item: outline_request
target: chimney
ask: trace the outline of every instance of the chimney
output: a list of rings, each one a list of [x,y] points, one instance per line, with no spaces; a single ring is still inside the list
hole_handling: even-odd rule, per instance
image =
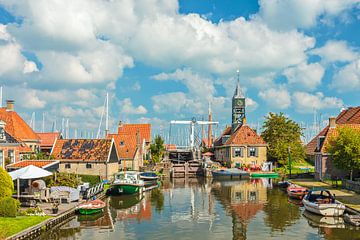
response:
[[[7,111],[14,111],[14,102],[16,101],[12,100],[6,100],[7,107],[6,108]]]
[[[329,120],[329,127],[332,128],[336,128],[336,118],[334,117],[330,117]]]

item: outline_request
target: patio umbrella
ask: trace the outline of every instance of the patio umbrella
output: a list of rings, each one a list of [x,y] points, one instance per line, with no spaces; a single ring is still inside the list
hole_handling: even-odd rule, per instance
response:
[[[17,180],[17,191],[18,197],[19,199],[20,191],[20,179],[26,179],[30,180],[31,179],[35,179],[45,177],[52,175],[52,172],[50,172],[41,168],[31,165],[28,166],[15,171],[9,173],[9,174],[12,178],[12,180]]]

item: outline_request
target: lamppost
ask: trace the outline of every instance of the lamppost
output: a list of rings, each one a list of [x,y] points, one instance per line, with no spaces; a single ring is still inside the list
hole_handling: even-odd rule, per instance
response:
[[[291,178],[291,148],[292,147],[288,146],[288,167],[290,175],[289,178]]]

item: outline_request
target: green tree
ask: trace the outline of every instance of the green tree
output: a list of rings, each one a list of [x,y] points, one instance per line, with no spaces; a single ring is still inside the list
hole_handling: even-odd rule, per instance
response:
[[[356,169],[360,169],[360,131],[349,127],[342,127],[337,130],[339,134],[330,138],[330,140],[326,146],[328,153],[332,154],[333,163],[337,168],[350,171],[350,180],[352,180],[353,170]]]
[[[277,162],[282,165],[286,165],[288,161],[288,149],[290,146],[291,152],[291,159],[296,162],[304,160],[305,156],[305,149],[301,141],[302,131],[301,127],[295,122],[287,117],[282,113],[278,114],[270,112],[265,121],[263,125],[264,130],[261,135],[263,139],[267,142],[268,146],[268,158],[270,161]]]
[[[161,161],[165,151],[164,141],[160,135],[157,135],[154,140],[152,144],[151,142],[150,148],[151,156],[151,160],[153,164],[157,163]]]
[[[14,190],[14,187],[12,179],[10,175],[1,167],[0,168],[0,199],[7,197],[11,197]]]

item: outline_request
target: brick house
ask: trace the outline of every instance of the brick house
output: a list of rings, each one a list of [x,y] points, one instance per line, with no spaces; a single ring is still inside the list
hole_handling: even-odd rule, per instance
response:
[[[45,155],[49,156],[55,143],[57,139],[62,139],[62,136],[60,132],[48,132],[44,133],[37,133],[40,139],[40,152],[44,153]]]
[[[57,139],[52,150],[51,154],[56,160],[60,161],[59,170],[61,172],[71,173],[83,175],[98,175],[102,179],[112,179],[115,173],[119,172],[119,163],[117,151],[115,147],[113,139]]]
[[[265,141],[252,129],[245,123],[237,128],[235,132],[231,133],[231,127],[227,127],[224,131],[219,138],[216,139],[214,143],[215,151],[215,159],[223,164],[228,167],[239,167],[243,165],[260,166],[267,161],[267,145]]]
[[[326,147],[329,140],[332,136],[336,136],[338,132],[337,130],[345,126],[360,130],[360,107],[352,107],[342,111],[336,118],[329,118],[329,124],[316,135],[306,146],[306,154],[309,159],[314,161],[315,165],[315,178],[320,179],[324,179],[334,177],[343,177],[348,174],[348,172],[337,169],[333,166],[330,154],[328,154]]]
[[[143,167],[144,159],[147,159],[149,156],[149,152],[151,141],[151,124],[125,124],[120,121],[117,134],[108,134],[107,137],[109,139],[114,139],[115,146],[117,150],[119,160],[121,161],[120,168],[125,169],[140,170],[141,167]]]

